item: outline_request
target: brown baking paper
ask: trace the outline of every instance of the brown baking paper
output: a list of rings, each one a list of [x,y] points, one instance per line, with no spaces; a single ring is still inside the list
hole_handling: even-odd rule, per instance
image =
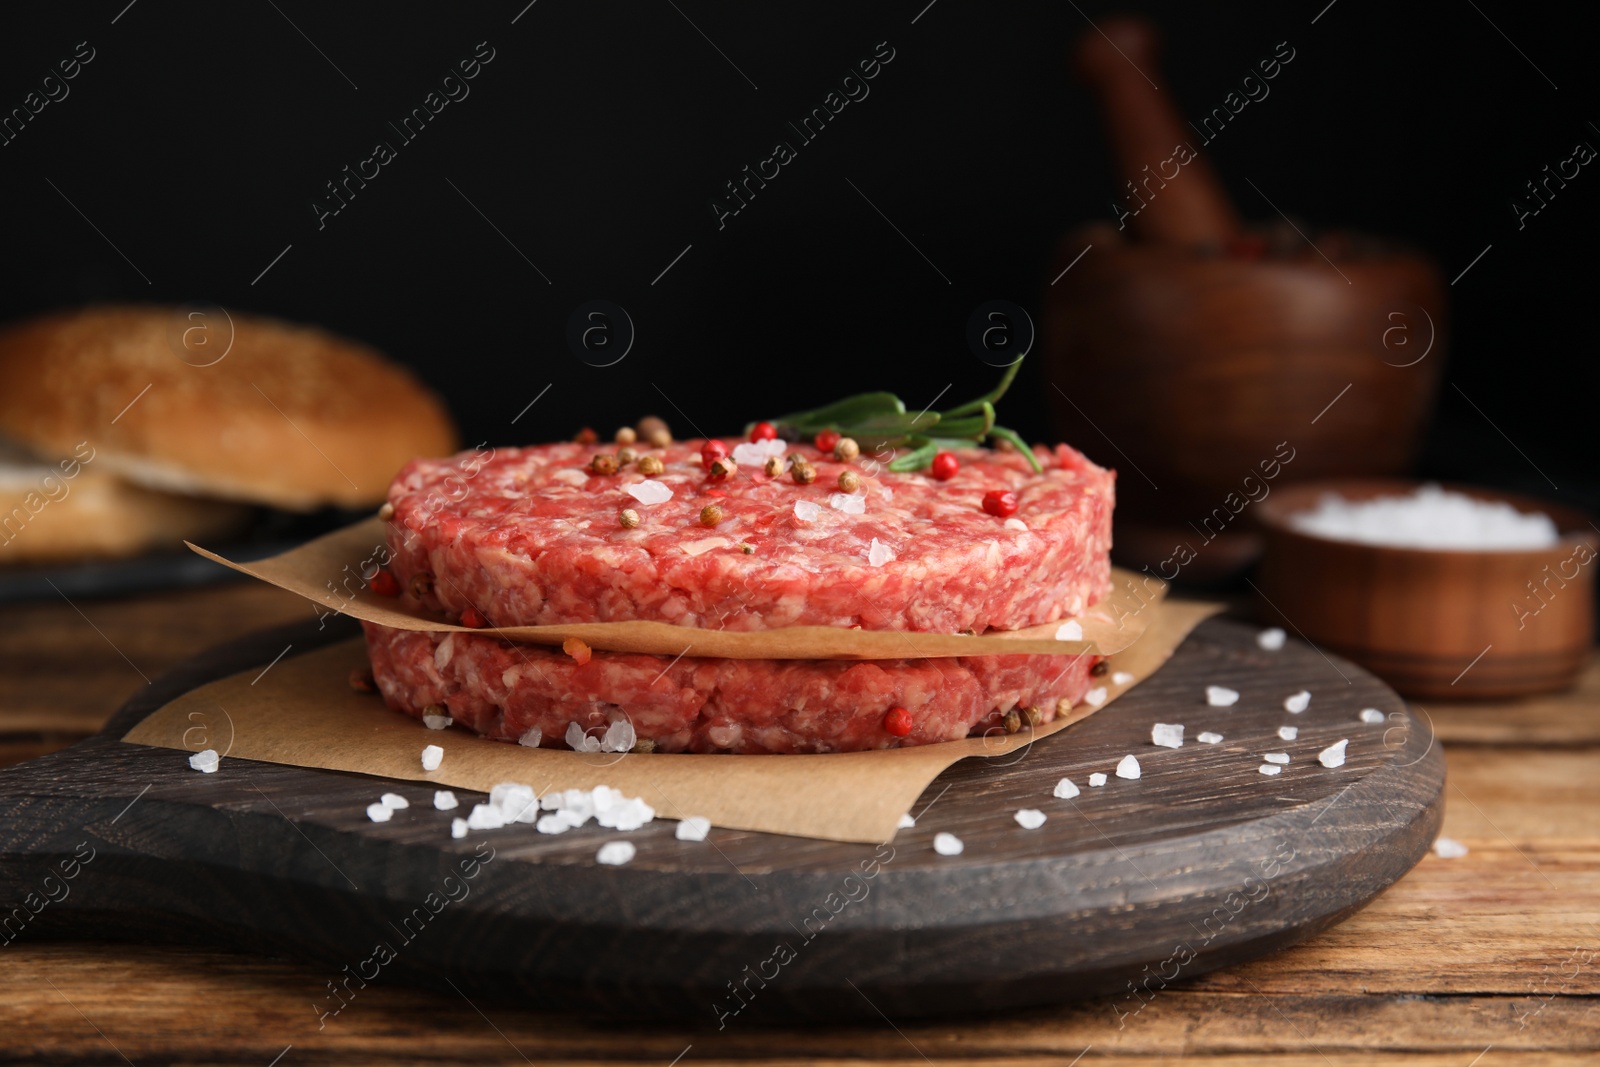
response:
[[[329,615],[342,614],[396,629],[445,633],[455,631],[490,634],[509,640],[555,645],[575,637],[595,649],[675,656],[777,659],[888,659],[1021,654],[1111,654],[1130,646],[1140,633],[1139,608],[1165,591],[1164,583],[1152,577],[1113,570],[1113,594],[1075,618],[1083,628],[1083,641],[1057,641],[1054,634],[1066,619],[1027,628],[975,636],[901,631],[875,631],[819,626],[803,626],[745,632],[701,629],[651,621],[608,622],[470,629],[404,607],[398,599],[376,596],[362,579],[363,565],[384,557],[387,525],[375,516],[270,558],[242,565],[187,542],[189,548],[204,557],[325,606]]]
[[[364,644],[358,639],[283,660],[263,674],[257,668],[205,685],[160,708],[123,737],[127,742],[192,751],[213,747],[227,759],[238,758],[359,773],[485,792],[499,782],[524,782],[539,791],[608,785],[645,800],[665,818],[707,817],[715,826],[840,841],[878,843],[893,838],[899,819],[943,770],[962,758],[1005,756],[1090,715],[1157,670],[1197,624],[1221,608],[1211,603],[1149,601],[1136,616],[1144,632],[1137,642],[1110,657],[1106,675],[1107,701],[1098,708],[1085,704],[1037,729],[923,746],[840,754],[772,755],[583,753],[531,748],[489,740],[461,729],[431,730],[409,716],[387,709],[376,695],[355,693],[347,681],[352,669],[368,665]],[[438,818],[442,835],[449,822],[421,796],[413,796],[410,818]],[[420,752],[429,743],[444,748],[442,767],[432,773],[421,770]],[[1120,687],[1110,680],[1117,671],[1132,674],[1136,681]],[[372,800],[384,790],[374,782]],[[469,801],[453,815],[466,815]]]

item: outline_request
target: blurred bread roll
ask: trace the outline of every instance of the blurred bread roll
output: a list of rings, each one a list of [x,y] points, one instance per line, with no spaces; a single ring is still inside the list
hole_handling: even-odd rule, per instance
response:
[[[41,317],[0,330],[0,432],[43,456],[69,455],[83,441],[96,451],[95,474],[115,474],[139,486],[168,493],[219,498],[303,511],[329,505],[356,508],[379,504],[399,467],[418,455],[445,455],[458,449],[456,432],[442,401],[409,372],[368,347],[316,328],[210,307],[96,306]]]

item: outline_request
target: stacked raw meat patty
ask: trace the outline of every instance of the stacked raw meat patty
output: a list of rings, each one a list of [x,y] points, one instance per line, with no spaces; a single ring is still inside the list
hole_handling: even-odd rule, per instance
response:
[[[615,448],[569,443],[412,461],[389,488],[391,571],[402,594],[449,619],[496,626],[650,619],[700,629],[759,630],[799,625],[952,633],[1017,628],[1076,615],[1108,593],[1114,476],[1065,445],[1035,453],[1045,470],[1035,474],[1022,455],[977,448],[955,451],[960,468],[949,479],[886,470],[889,454],[840,462],[809,444],[725,441],[731,474],[708,470],[701,440],[632,450],[635,458],[611,472]],[[1041,723],[1079,700],[1090,686],[1091,656],[1004,656],[884,661],[734,660],[614,653],[503,642],[489,634],[401,632],[367,624],[367,638],[378,685],[390,706],[414,715],[445,714],[489,737],[562,745],[572,724],[595,737],[620,720],[658,751],[795,752],[849,751],[952,740],[998,725],[1008,710],[1037,708]],[[768,473],[766,459],[807,462],[816,478],[802,485],[791,470]],[[985,510],[984,497],[1000,489],[1012,493],[1016,507]],[[855,474],[853,491],[841,492],[840,474]]]

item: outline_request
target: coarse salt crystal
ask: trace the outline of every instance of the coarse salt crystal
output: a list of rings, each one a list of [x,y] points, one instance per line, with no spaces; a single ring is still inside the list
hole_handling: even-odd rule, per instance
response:
[[[1131,754],[1124,757],[1118,764],[1115,772],[1117,777],[1130,780],[1140,779],[1142,771],[1136,758]]]
[[[446,715],[438,715],[428,714],[423,716],[424,725],[431,730],[443,730],[453,724],[453,717]]]
[[[1085,702],[1094,707],[1098,707],[1106,701],[1107,697],[1107,688],[1102,686],[1092,688],[1086,692],[1084,698]]]
[[[434,793],[434,808],[441,811],[454,810],[459,806],[459,802],[453,791],[447,790],[439,790]]]
[[[570,722],[565,734],[565,741],[572,750],[578,752],[600,752],[600,740],[587,735],[581,726],[575,722]]]
[[[636,743],[636,736],[635,729],[630,721],[623,719],[612,723],[608,728],[601,742],[601,751],[626,752],[632,749]]]
[[[1275,753],[1267,753],[1262,758],[1269,763],[1287,765],[1290,761],[1290,756],[1286,753],[1279,752]]]
[[[1240,696],[1239,692],[1225,687],[1212,685],[1206,687],[1205,693],[1207,705],[1217,707],[1226,707],[1235,704]]]
[[[1459,858],[1468,854],[1469,850],[1463,843],[1457,840],[1441,836],[1434,841],[1433,850],[1440,858],[1449,859]]]
[[[866,502],[864,497],[858,494],[832,493],[828,499],[828,505],[835,510],[845,514],[857,515],[864,514],[866,507]]]
[[[1284,708],[1289,712],[1298,714],[1305,711],[1309,705],[1311,698],[1310,691],[1302,690],[1286,698],[1284,702]]]
[[[374,802],[366,807],[366,813],[369,819],[376,823],[389,821],[393,814],[393,809],[381,802]]]
[[[525,747],[538,748],[542,742],[542,728],[536,727],[530,729],[521,735],[518,740],[518,744]]]
[[[1203,743],[1210,744],[1217,744],[1224,740],[1224,735],[1210,731],[1206,731],[1197,735],[1197,740]]]
[[[1070,620],[1061,624],[1056,631],[1055,639],[1062,641],[1082,641],[1085,637],[1080,621]]]
[[[1359,714],[1359,718],[1361,722],[1369,724],[1378,724],[1385,721],[1385,715],[1381,710],[1374,708],[1365,708]]]
[[[1014,817],[1016,822],[1023,828],[1029,830],[1036,829],[1043,825],[1047,817],[1043,812],[1037,809],[1025,809],[1016,810]]]
[[[452,838],[459,839],[467,837],[469,829],[468,820],[460,817],[452,818],[451,830]]]
[[[916,823],[915,819],[909,812],[901,815],[897,824],[897,829],[913,828]]]
[[[604,865],[620,866],[629,863],[636,855],[636,847],[633,843],[626,841],[610,841],[603,845],[596,854],[597,862]]]
[[[1112,683],[1120,686],[1130,684],[1135,680],[1135,676],[1130,673],[1121,671],[1112,673]]]
[[[504,826],[506,821],[503,813],[499,808],[489,804],[478,803],[474,806],[467,819],[467,824],[470,829],[496,829]]]
[[[1058,781],[1053,791],[1055,797],[1063,799],[1069,799],[1080,795],[1080,790],[1070,778],[1064,777]]]
[[[675,829],[675,837],[679,840],[700,842],[706,840],[711,824],[709,819],[697,816],[692,816],[680,820]]]
[[[1520,513],[1507,502],[1481,500],[1428,483],[1405,496],[1385,496],[1351,502],[1334,493],[1324,493],[1316,508],[1290,515],[1289,522],[1295,528],[1314,535],[1342,541],[1423,548],[1497,550],[1547,548],[1559,542],[1559,527],[1544,513]]]
[[[947,832],[941,832],[935,835],[933,842],[934,850],[941,856],[955,856],[961,854],[965,848],[962,840],[954,835]]]
[[[770,456],[783,456],[787,450],[789,444],[779,438],[752,442],[742,442],[734,447],[732,457],[737,464],[745,466],[762,466]]]
[[[535,824],[536,832],[550,834],[559,834],[573,828],[572,824],[558,814],[548,814],[538,818]]]
[[[1152,728],[1151,740],[1153,745],[1175,749],[1182,747],[1184,738],[1184,726],[1180,724],[1155,723]]]
[[[626,487],[625,491],[639,503],[643,505],[650,505],[663,503],[672,499],[674,494],[672,489],[659,481],[648,478]]]
[[[1258,766],[1259,773],[1263,775],[1272,776],[1280,774],[1282,769],[1280,765],[1273,763],[1264,763]]]
[[[1029,529],[1024,521],[1014,517],[1005,520],[1004,527],[1016,531],[1025,532]]]
[[[192,769],[205,773],[212,773],[216,771],[220,763],[220,757],[214,749],[206,749],[190,756],[187,761]]]
[[[1321,751],[1318,756],[1319,763],[1326,768],[1336,768],[1342,766],[1345,762],[1348,739],[1342,739]]]
[[[1106,785],[1109,776],[1102,772],[1094,772],[1089,775],[1088,784],[1092,787],[1100,787]]]
[[[1272,627],[1259,632],[1256,639],[1259,648],[1269,651],[1277,651],[1282,649],[1286,642],[1286,633],[1282,628]]]
[[[806,500],[795,500],[793,511],[796,519],[803,522],[811,522],[816,520],[820,514],[820,506],[814,502]]]
[[[435,745],[429,745],[424,747],[421,753],[421,765],[424,771],[435,771],[441,766],[444,753],[442,747]]]
[[[874,537],[871,542],[867,556],[867,560],[871,566],[878,567],[896,558],[893,550]]]
[[[394,793],[386,793],[381,795],[380,800],[381,803],[393,810],[399,810],[409,808],[409,801],[404,796]]]
[[[1298,734],[1298,728],[1293,726],[1280,726],[1277,731],[1277,735],[1281,740],[1291,741],[1296,739]]]

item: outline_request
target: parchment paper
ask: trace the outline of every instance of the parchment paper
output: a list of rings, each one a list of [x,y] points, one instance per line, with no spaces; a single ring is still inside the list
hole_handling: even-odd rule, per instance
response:
[[[375,596],[362,579],[363,565],[385,558],[386,524],[375,516],[273,557],[246,564],[237,563],[187,542],[188,547],[204,557],[323,605],[330,614],[343,614],[397,629],[436,632],[460,631],[492,634],[509,640],[558,645],[574,637],[599,650],[725,658],[802,659],[897,659],[1029,653],[1063,655],[1114,653],[1130,646],[1143,630],[1142,606],[1164,594],[1165,584],[1149,576],[1113,570],[1113,592],[1108,598],[1076,617],[1085,634],[1082,641],[1057,641],[1055,635],[1063,620],[1032,627],[977,636],[803,626],[751,632],[700,629],[646,621],[508,627],[472,630],[406,608],[399,599]]]
[[[231,758],[346,771],[482,792],[505,780],[529,784],[539,792],[606,784],[648,801],[663,818],[707,817],[715,826],[851,842],[880,843],[893,837],[898,819],[944,769],[962,758],[1002,756],[1047,737],[1103,708],[1159,668],[1194,627],[1221,608],[1213,603],[1149,601],[1123,624],[1144,631],[1139,641],[1109,657],[1110,670],[1099,680],[1109,692],[1099,709],[1085,704],[1037,730],[899,749],[820,755],[626,754],[534,749],[488,740],[461,729],[430,730],[407,715],[388,710],[377,695],[354,693],[347,682],[351,670],[368,662],[360,639],[282,660],[262,675],[259,667],[201,687],[158,709],[123,738],[128,742],[191,751],[213,748],[225,756],[218,774],[227,775]],[[412,810],[396,817],[438,819],[441,834],[448,833],[448,816],[431,808],[431,792],[411,789]],[[430,743],[445,750],[442,766],[432,773],[421,770],[420,753]],[[1117,671],[1134,675],[1135,682],[1119,687],[1110,680]],[[463,797],[463,808],[448,815],[465,815],[472,801]],[[372,801],[387,787],[374,781]]]

